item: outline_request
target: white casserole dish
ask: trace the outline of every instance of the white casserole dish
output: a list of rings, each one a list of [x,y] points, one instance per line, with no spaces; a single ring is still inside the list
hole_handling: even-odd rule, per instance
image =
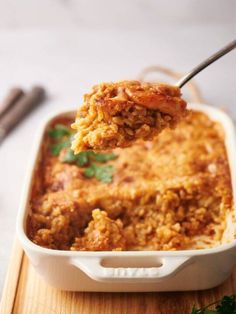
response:
[[[198,250],[174,251],[146,251],[102,252],[76,252],[47,249],[36,245],[26,237],[26,220],[29,208],[28,204],[36,166],[45,129],[52,120],[62,115],[70,115],[74,112],[60,112],[46,120],[43,124],[36,140],[30,167],[24,190],[17,221],[17,235],[31,263],[39,274],[51,285],[63,290],[84,291],[103,291],[116,292],[121,291],[126,292],[137,291],[175,291],[207,289],[219,285],[230,275],[236,262],[236,239],[232,240],[229,244],[223,244],[215,248]],[[209,106],[201,104],[190,104],[189,107],[206,113],[210,118],[221,123],[225,132],[225,142],[229,159],[234,201],[236,196],[235,192],[236,184],[236,152],[234,128],[232,121],[224,112]],[[233,239],[234,228],[231,222],[228,231]]]

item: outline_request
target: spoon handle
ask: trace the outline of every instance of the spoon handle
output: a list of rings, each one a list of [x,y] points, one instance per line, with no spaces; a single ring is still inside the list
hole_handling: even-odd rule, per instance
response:
[[[187,74],[179,80],[176,84],[179,88],[181,88],[192,78],[197,74],[208,66],[212,63],[220,58],[232,50],[236,48],[236,40],[234,40],[217,52],[208,58],[193,69]]]

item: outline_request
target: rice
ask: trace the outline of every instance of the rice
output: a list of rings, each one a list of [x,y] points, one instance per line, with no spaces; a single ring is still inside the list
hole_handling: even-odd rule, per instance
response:
[[[76,132],[72,145],[72,149],[77,153],[81,151],[90,149],[97,150],[101,150],[112,149],[118,147],[128,147],[138,139],[150,140],[166,128],[173,128],[181,118],[186,115],[186,102],[180,98],[181,94],[179,88],[162,84],[141,83],[136,81],[122,81],[115,83],[103,83],[93,87],[92,92],[84,96],[84,105],[78,109],[76,121],[72,125]]]
[[[31,210],[28,220],[27,234],[34,243],[47,248],[65,250],[86,250],[90,251],[105,250],[174,250],[208,248],[221,244],[226,224],[226,216],[233,210],[231,180],[227,156],[224,144],[224,134],[220,125],[209,119],[205,114],[194,111],[178,124],[174,130],[166,129],[156,138],[151,141],[138,141],[130,147],[122,149],[117,148],[113,152],[119,156],[108,162],[115,170],[112,183],[101,182],[93,178],[86,178],[83,174],[84,169],[75,165],[60,162],[60,157],[52,156],[49,149],[52,141],[46,137],[40,164],[35,176],[30,206]],[[68,125],[72,122],[66,119],[58,122]]]

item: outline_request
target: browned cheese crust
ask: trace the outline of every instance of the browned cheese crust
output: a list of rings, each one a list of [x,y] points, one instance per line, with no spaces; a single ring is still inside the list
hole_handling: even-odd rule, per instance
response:
[[[232,195],[231,182],[228,161],[224,144],[224,135],[220,125],[210,120],[204,113],[192,112],[174,130],[166,129],[158,137],[151,142],[140,141],[128,148],[113,150],[119,157],[108,162],[115,168],[113,181],[109,184],[98,181],[94,178],[85,178],[83,174],[83,168],[60,162],[58,157],[51,156],[49,149],[49,138],[45,137],[45,146],[42,153],[42,161],[36,175],[30,205],[32,212],[28,220],[28,236],[35,244],[52,249],[69,250],[166,250],[195,249],[215,246],[221,243],[226,221],[226,214],[232,210]],[[71,121],[58,121],[69,125]]]
[[[90,149],[97,150],[101,150],[112,149],[118,147],[128,147],[138,139],[150,140],[165,128],[171,128],[175,127],[180,118],[186,115],[186,102],[181,97],[180,88],[164,84],[159,84],[143,83],[136,81],[121,81],[116,83],[104,83],[94,86],[91,93],[84,96],[84,103],[77,113],[76,121],[72,124],[72,128],[76,130],[75,138],[72,144],[72,149],[77,153],[81,151]]]

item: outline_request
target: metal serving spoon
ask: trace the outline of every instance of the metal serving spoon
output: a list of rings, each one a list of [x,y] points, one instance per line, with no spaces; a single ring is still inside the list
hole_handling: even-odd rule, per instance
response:
[[[178,81],[175,85],[181,88],[191,79],[197,74],[211,64],[232,50],[236,48],[236,40],[234,40],[217,52],[211,56],[194,68],[187,74]]]

